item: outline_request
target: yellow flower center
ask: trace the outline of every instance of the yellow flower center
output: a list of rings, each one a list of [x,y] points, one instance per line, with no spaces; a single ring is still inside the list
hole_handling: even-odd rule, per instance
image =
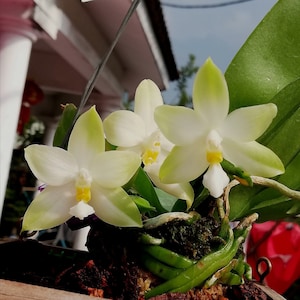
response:
[[[206,158],[209,164],[218,164],[222,162],[223,161],[223,157],[222,148],[221,146],[222,138],[216,130],[211,130],[208,135],[207,137],[206,146]]]
[[[210,164],[221,163],[223,160],[223,156],[221,151],[208,151],[206,154],[206,158],[209,163]]]
[[[154,142],[153,147],[149,149],[149,148],[145,150],[142,156],[142,160],[145,166],[150,165],[155,162],[156,162],[157,159],[160,151],[160,142],[156,142],[158,141]]]
[[[87,170],[83,168],[79,171],[79,172],[78,176],[76,180],[76,199],[79,203],[79,201],[83,201],[86,203],[88,203],[91,199],[91,178]]]
[[[88,203],[90,201],[91,197],[91,191],[90,187],[76,187],[76,200],[79,201],[85,201],[83,202]]]

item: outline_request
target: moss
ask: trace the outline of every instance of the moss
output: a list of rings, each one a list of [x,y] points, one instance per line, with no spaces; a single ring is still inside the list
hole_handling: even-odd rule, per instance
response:
[[[175,220],[167,223],[154,229],[148,231],[148,233],[157,238],[162,238],[166,241],[163,246],[180,254],[188,257],[192,259],[199,259],[207,254],[211,252],[215,249],[220,245],[221,241],[215,238],[216,235],[219,229],[219,225],[214,218],[209,216],[197,219],[192,223],[182,220]]]

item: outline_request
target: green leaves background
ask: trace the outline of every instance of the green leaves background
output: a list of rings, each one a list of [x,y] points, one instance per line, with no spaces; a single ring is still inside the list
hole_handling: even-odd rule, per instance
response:
[[[230,94],[231,110],[239,107],[272,102],[278,106],[278,114],[267,132],[258,140],[274,151],[282,160],[286,168],[286,172],[278,178],[278,181],[293,189],[300,190],[300,33],[300,0],[279,0],[253,32],[231,62],[225,74]],[[239,186],[233,189],[230,194],[231,210],[231,219],[238,219],[255,211],[260,214],[260,221],[289,218],[300,213],[300,201],[290,199],[269,188],[267,189],[259,187],[249,188]]]

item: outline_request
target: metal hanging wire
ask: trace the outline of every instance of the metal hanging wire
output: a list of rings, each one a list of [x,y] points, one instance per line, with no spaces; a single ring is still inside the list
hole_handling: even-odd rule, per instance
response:
[[[68,139],[76,121],[82,112],[92,91],[101,72],[104,68],[110,56],[119,40],[129,21],[131,17],[135,11],[141,0],[133,0],[125,16],[121,23],[117,32],[111,45],[106,52],[103,58],[96,67],[91,77],[87,83],[85,89],[83,93],[76,113],[73,121],[67,133],[62,144],[63,149],[67,144]]]
[[[94,72],[88,82],[82,95],[79,106],[72,125],[74,125],[77,118],[78,118],[87,102],[88,99],[96,83],[96,81],[99,76],[101,72],[104,68],[110,56],[119,40],[129,21],[136,9],[141,0],[133,0],[117,32],[111,45],[105,54],[103,58],[99,63],[95,69]]]

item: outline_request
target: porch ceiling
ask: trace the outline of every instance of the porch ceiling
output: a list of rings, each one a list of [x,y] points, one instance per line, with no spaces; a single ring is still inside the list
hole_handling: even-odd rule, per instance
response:
[[[38,26],[42,28],[44,32],[33,46],[29,69],[28,76],[36,81],[47,90],[59,91],[72,94],[81,94],[95,67],[103,57],[114,37],[131,3],[131,0],[96,0],[82,4],[80,0],[65,1],[53,0],[35,0],[36,6],[32,17]],[[132,97],[138,83],[145,78],[151,78],[163,91],[167,86],[169,81],[177,78],[177,71],[162,13],[160,9],[159,1],[153,0],[147,0],[147,6],[142,2],[130,20],[95,87],[95,92],[100,94],[119,97],[125,91]]]

